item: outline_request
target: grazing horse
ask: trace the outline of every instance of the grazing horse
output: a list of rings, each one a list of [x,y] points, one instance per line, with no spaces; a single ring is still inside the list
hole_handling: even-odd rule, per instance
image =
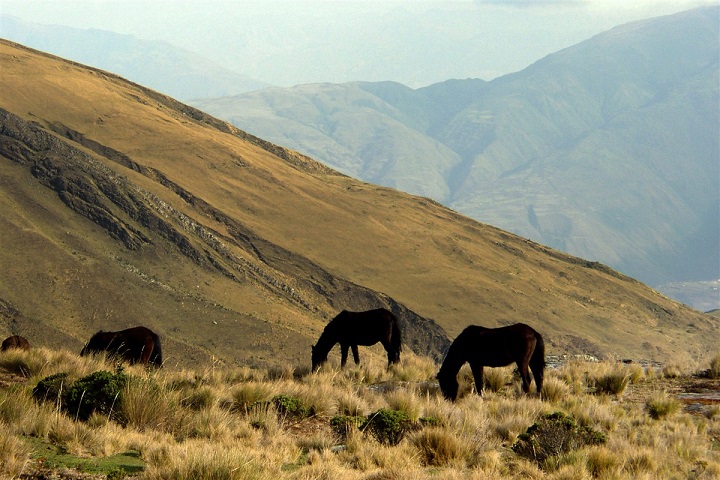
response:
[[[12,349],[30,350],[30,345],[27,339],[18,335],[14,335],[7,338],[3,341],[1,346],[0,351],[6,351]]]
[[[464,329],[452,343],[437,375],[441,391],[448,400],[454,401],[457,397],[458,390],[457,373],[465,362],[469,363],[474,377],[477,393],[482,395],[483,381],[483,368],[504,366],[516,362],[522,379],[522,388],[525,393],[529,392],[531,379],[529,371],[531,368],[538,394],[542,391],[545,363],[545,352],[544,341],[541,335],[528,325],[519,323],[512,325],[493,329],[471,325]]]
[[[116,332],[106,332],[100,331],[93,335],[81,352],[80,356],[106,352],[111,356],[116,356],[132,364],[138,363],[157,367],[161,367],[163,362],[160,340],[157,334],[142,325]]]
[[[327,355],[337,342],[341,345],[341,367],[345,366],[348,355],[348,349],[352,348],[355,363],[359,365],[358,345],[369,346],[381,342],[387,352],[388,360],[388,367],[393,364],[399,362],[402,342],[398,319],[393,313],[386,309],[381,308],[362,312],[352,312],[344,310],[328,323],[316,344],[312,346],[312,371],[316,371],[327,359]]]

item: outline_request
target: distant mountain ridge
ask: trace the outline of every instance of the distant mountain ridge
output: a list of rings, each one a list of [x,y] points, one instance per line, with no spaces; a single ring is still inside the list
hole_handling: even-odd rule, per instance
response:
[[[166,94],[183,100],[232,95],[268,87],[269,85],[223,67],[205,58],[163,42],[143,40],[135,37],[97,29],[81,29],[56,25],[39,25],[7,15],[0,15],[0,37],[50,53],[124,76]]]
[[[720,137],[718,44],[720,8],[713,6],[620,26],[543,59],[519,72],[489,81],[453,80],[415,90],[392,82],[304,85],[288,89],[269,89],[228,98],[198,101],[194,105],[254,134],[305,153],[349,175],[431,198],[472,217],[581,257],[595,259],[650,284],[720,277],[720,181]]]

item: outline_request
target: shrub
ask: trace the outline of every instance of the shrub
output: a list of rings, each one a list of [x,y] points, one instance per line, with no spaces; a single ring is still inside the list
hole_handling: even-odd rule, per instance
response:
[[[119,419],[117,413],[122,402],[122,392],[128,377],[120,371],[114,374],[106,371],[98,371],[76,381],[67,389],[63,397],[65,412],[82,420],[87,420],[93,412],[97,412],[112,417],[115,412],[115,418]]]
[[[406,433],[417,428],[416,424],[411,421],[407,414],[403,411],[385,409],[381,409],[369,415],[360,426],[360,430],[368,432],[376,438],[380,443],[390,445],[397,445],[404,437]]]
[[[63,391],[67,386],[68,382],[68,374],[63,372],[46,377],[39,381],[35,387],[33,388],[32,395],[35,400],[39,402],[52,402],[60,405],[62,404],[61,400]]]
[[[330,418],[330,425],[332,429],[341,440],[346,440],[352,431],[353,431],[364,421],[365,417],[361,416],[343,415],[338,415]]]
[[[281,394],[274,396],[271,400],[275,407],[278,413],[298,418],[305,418],[314,414],[311,408],[305,405],[302,400],[296,397]]]
[[[560,412],[557,412],[543,416],[524,433],[518,436],[517,442],[511,448],[516,454],[534,461],[541,465],[550,457],[570,452],[584,446],[602,444],[606,442],[606,437],[603,433],[586,426],[579,426],[573,418]]]

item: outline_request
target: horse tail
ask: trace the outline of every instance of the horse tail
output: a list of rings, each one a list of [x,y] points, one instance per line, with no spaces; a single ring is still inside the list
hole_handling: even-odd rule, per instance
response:
[[[392,323],[391,344],[394,352],[395,358],[394,362],[398,362],[400,359],[400,353],[402,349],[402,335],[401,331],[397,317],[393,316]]]
[[[530,368],[534,377],[538,394],[540,394],[542,390],[544,378],[544,370],[546,365],[545,358],[545,346],[544,341],[539,332],[535,332],[536,343],[530,362]]]
[[[153,334],[153,349],[152,354],[150,358],[150,363],[156,367],[162,367],[163,364],[163,360],[161,344],[159,336],[157,334]]]

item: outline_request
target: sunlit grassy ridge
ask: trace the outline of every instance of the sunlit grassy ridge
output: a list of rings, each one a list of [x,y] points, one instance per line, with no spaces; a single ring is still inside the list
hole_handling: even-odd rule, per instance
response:
[[[27,352],[0,353],[0,371],[6,378],[23,380],[0,389],[0,475],[14,478],[38,468],[38,445],[52,446],[66,455],[62,461],[77,457],[102,465],[103,458],[130,452],[144,463],[143,471],[132,474],[149,479],[272,479],[346,478],[351,479],[497,478],[664,478],[717,478],[720,473],[720,412],[716,404],[694,415],[685,411],[667,387],[670,380],[661,369],[634,364],[574,362],[549,370],[542,396],[522,396],[512,368],[488,369],[488,383],[482,398],[471,392],[471,375],[467,366],[460,371],[461,399],[451,404],[442,398],[433,379],[438,367],[426,358],[406,354],[401,364],[387,371],[382,359],[369,359],[366,364],[341,371],[329,368],[312,375],[303,368],[260,370],[209,366],[201,370],[169,369],[149,372],[139,368],[113,365],[101,359],[86,359],[67,352],[37,349]],[[98,371],[116,372],[129,378],[117,407],[121,416],[94,414],[86,421],[76,420],[56,402],[37,402],[31,392],[40,380],[58,373],[67,373],[68,383]],[[602,442],[578,446],[537,461],[513,450],[519,436],[542,419],[559,417],[594,434]],[[564,432],[555,429],[539,438],[536,446],[551,449]],[[400,432],[396,437],[376,434],[379,418],[402,420],[394,425],[389,419],[385,426]],[[710,377],[710,358],[706,365],[678,366],[679,377],[706,369],[704,376]],[[115,461],[104,468],[104,474],[115,479],[125,474],[124,463]],[[624,379],[615,390],[606,387],[616,377]],[[336,426],[352,418],[345,429]]]
[[[578,353],[665,362],[677,356],[699,357],[715,349],[718,319],[690,309],[597,262],[570,256],[462,216],[432,201],[343,176],[302,155],[254,137],[193,108],[118,77],[0,40],[0,175],[4,184],[0,192],[0,269],[8,274],[0,277],[0,334],[22,333],[34,345],[78,351],[94,332],[144,325],[161,335],[167,362],[199,369],[216,357],[231,365],[252,365],[261,368],[304,361],[326,323],[342,309],[363,310],[384,306],[402,317],[404,344],[416,353],[442,356],[447,342],[471,323],[491,327],[524,321],[543,333],[549,354]]]

